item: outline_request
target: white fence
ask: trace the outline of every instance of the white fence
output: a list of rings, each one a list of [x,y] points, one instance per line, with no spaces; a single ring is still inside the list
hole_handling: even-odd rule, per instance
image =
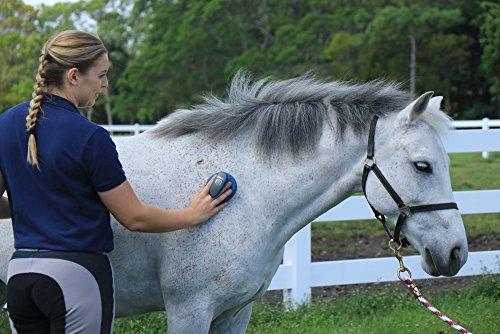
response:
[[[300,231],[286,244],[283,263],[279,268],[270,285],[269,290],[284,290],[284,300],[294,305],[310,301],[311,287],[393,281],[397,280],[395,273],[397,266],[397,260],[391,257],[333,261],[311,262],[311,225],[309,224]],[[500,129],[492,129],[500,126],[500,120],[492,120],[485,119],[477,121],[454,121],[454,128],[469,128],[465,130],[450,131],[444,142],[447,152],[452,153],[483,152],[483,157],[487,158],[484,152],[493,151],[500,151]],[[500,189],[492,190],[458,191],[453,193],[462,214],[500,213]],[[352,196],[318,218],[314,222],[369,219],[373,218],[371,211],[363,196]],[[485,272],[500,273],[500,250],[493,251],[469,252],[468,260],[457,276],[481,275]],[[405,262],[412,272],[414,279],[433,278],[421,270],[419,256],[406,256]],[[119,125],[105,127],[110,131],[132,132],[137,133],[148,129],[152,126],[136,125],[127,126]]]
[[[454,121],[453,124],[454,128],[458,129],[469,128],[481,128],[484,130],[488,130],[492,128],[499,128],[500,126],[500,120],[491,120],[488,118],[484,118],[481,120],[474,120]],[[489,155],[488,151],[483,151],[482,154],[483,159],[488,159]]]
[[[453,127],[457,129],[463,129],[470,128],[468,129],[478,128],[482,128],[483,130],[487,130],[493,128],[500,128],[500,119],[491,120],[488,118],[484,118],[481,120],[469,120],[453,121]],[[136,123],[135,124],[125,125],[101,125],[112,134],[116,132],[123,132],[135,135],[152,128],[155,125],[143,125]]]

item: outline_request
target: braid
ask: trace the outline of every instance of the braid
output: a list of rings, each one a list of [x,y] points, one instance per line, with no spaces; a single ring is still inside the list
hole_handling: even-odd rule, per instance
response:
[[[34,86],[28,114],[26,118],[26,129],[29,135],[27,161],[31,166],[35,166],[39,168],[39,161],[37,152],[37,148],[35,136],[35,129],[38,113],[41,109],[41,105],[43,98],[43,93],[46,85],[44,69],[48,61],[45,52],[45,46],[39,58],[39,64],[36,77],[36,82]]]

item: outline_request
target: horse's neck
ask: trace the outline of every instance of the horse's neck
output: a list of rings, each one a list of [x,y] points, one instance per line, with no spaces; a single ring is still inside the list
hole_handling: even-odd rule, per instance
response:
[[[309,156],[305,156],[298,160],[273,166],[262,162],[254,168],[258,171],[257,182],[250,183],[260,201],[259,206],[261,212],[265,212],[269,220],[263,223],[273,230],[265,232],[273,236],[275,246],[281,248],[289,238],[308,223],[352,194],[360,189],[362,169],[362,162],[366,154],[366,140],[364,136],[354,135],[348,128],[342,135],[342,139],[336,138],[339,134],[326,126],[316,152]]]

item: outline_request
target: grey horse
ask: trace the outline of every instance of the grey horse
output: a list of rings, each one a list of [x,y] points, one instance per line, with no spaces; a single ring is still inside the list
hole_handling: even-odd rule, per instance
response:
[[[449,119],[440,109],[441,97],[432,98],[427,94],[412,102],[397,85],[378,81],[360,84],[320,81],[309,75],[282,81],[267,79],[253,81],[247,73],[240,72],[233,79],[226,100],[207,95],[204,104],[185,110],[179,110],[164,119],[153,129],[137,136],[116,139],[117,148],[129,180],[140,198],[148,204],[173,209],[184,207],[193,193],[216,171],[228,171],[238,180],[239,190],[226,209],[205,223],[188,229],[163,234],[131,233],[113,220],[116,248],[110,255],[115,273],[117,317],[166,310],[169,332],[174,333],[245,333],[251,314],[252,302],[266,291],[282,259],[284,244],[300,229],[315,218],[361,189],[361,179],[366,153],[369,124],[374,115],[381,115],[375,136],[377,163],[386,177],[405,202],[413,205],[431,203],[454,202],[448,170],[449,162],[438,133],[449,126]],[[467,259],[468,249],[463,223],[457,209],[413,214],[407,219],[402,231],[422,256],[422,267],[428,274],[451,276],[457,273]],[[397,207],[375,177],[370,175],[367,182],[367,196],[375,208],[392,219],[398,216]],[[0,278],[5,282],[8,261],[14,247],[10,220],[0,221]],[[424,173],[416,168],[422,162],[433,168]]]

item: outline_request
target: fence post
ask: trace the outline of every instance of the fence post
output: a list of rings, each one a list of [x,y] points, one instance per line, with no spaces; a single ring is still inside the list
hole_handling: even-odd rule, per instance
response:
[[[140,132],[139,124],[137,123],[135,123],[134,126],[134,135],[138,135]]]
[[[489,118],[483,118],[482,121],[482,130],[486,130],[485,131],[489,130]],[[488,159],[489,157],[489,152],[485,151],[483,151],[482,154],[483,159]]]
[[[287,243],[284,251],[283,264],[292,265],[292,288],[284,290],[283,291],[284,302],[288,307],[295,308],[301,304],[310,302],[311,296],[311,286],[310,288],[311,275],[310,271],[311,267],[311,224],[308,224],[294,235]]]

